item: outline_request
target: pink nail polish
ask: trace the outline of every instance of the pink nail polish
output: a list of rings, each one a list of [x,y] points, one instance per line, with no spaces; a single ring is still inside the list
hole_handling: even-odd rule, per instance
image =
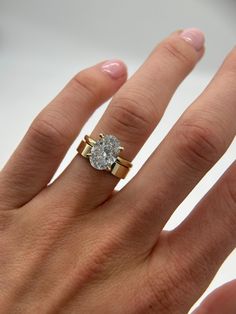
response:
[[[205,38],[203,33],[201,30],[194,28],[191,28],[183,30],[180,36],[182,38],[187,42],[192,45],[195,49],[197,51],[202,50],[200,49],[204,46]]]
[[[126,65],[120,60],[112,59],[113,60],[109,60],[104,63],[103,63],[102,67],[102,71],[107,73],[114,79],[118,79],[125,75],[127,71]]]

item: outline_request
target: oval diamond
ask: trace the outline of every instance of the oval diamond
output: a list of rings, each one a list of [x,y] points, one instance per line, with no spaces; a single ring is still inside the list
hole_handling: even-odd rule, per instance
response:
[[[99,170],[102,170],[109,169],[116,160],[119,154],[120,150],[120,143],[118,139],[115,136],[111,135],[104,135],[102,138],[97,141],[91,149],[91,154],[89,157],[90,164],[95,168]]]

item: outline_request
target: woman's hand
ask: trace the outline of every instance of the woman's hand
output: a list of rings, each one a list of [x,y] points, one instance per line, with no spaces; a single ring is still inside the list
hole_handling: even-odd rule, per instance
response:
[[[158,123],[174,91],[203,55],[204,38],[200,31],[194,29],[175,33],[158,45],[134,76],[126,82],[126,69],[122,62],[115,60],[99,64],[79,73],[47,107],[36,117],[22,141],[0,174],[0,313],[51,313],[127,313],[158,313],[185,314],[202,294],[226,257],[236,245],[236,166],[235,162],[195,208],[190,216],[176,229],[170,232],[162,232],[163,227],[174,211],[198,182],[223,154],[234,138],[236,131],[236,49],[231,52],[208,87],[186,111],[139,171],[121,191],[113,191],[119,179],[105,171],[95,170],[82,155],[77,155],[66,169],[54,182],[48,184],[65,154],[86,121],[95,109],[114,94],[113,99],[98,124],[90,135],[97,139],[99,133],[114,134],[125,148],[121,155],[128,160],[133,159]]]

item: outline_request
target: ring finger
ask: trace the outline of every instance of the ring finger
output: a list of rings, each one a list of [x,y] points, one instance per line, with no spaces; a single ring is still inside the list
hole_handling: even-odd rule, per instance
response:
[[[100,133],[116,135],[124,149],[122,153],[122,157],[131,161],[135,156],[154,129],[161,118],[167,105],[175,90],[181,82],[192,69],[203,54],[204,50],[203,46],[204,42],[203,34],[198,30],[192,29],[181,32],[179,31],[173,34],[156,47],[147,60],[128,82],[125,84],[115,96],[97,125],[91,134],[92,138],[97,139]],[[104,202],[113,190],[119,179],[107,172],[94,169],[89,162],[80,156],[76,156],[69,166],[55,182],[50,186],[50,190],[65,199],[70,199],[70,203],[76,205],[84,196],[84,202],[87,197],[88,189],[93,191],[93,199],[89,198],[89,206],[93,207]],[[65,190],[65,186],[71,187]],[[60,203],[61,198],[57,199]]]

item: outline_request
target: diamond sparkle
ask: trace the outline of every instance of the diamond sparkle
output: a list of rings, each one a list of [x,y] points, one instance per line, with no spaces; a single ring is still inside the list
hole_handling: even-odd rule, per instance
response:
[[[89,157],[90,164],[95,168],[99,170],[101,170],[110,169],[112,165],[116,160],[119,154],[120,150],[120,143],[118,139],[115,136],[111,135],[104,135],[102,138],[97,141],[91,149],[91,154]]]

